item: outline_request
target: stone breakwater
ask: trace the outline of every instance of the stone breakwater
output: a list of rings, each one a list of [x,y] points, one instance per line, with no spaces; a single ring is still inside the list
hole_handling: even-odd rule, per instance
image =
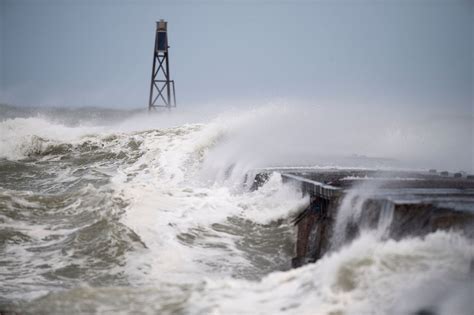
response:
[[[262,171],[256,175],[253,189],[257,189],[268,177],[271,172],[279,172],[284,180],[300,187],[303,194],[309,195],[309,205],[293,219],[297,229],[297,237],[295,241],[295,256],[292,260],[292,267],[297,267],[316,261],[328,253],[349,243],[359,236],[362,230],[371,231],[381,238],[399,240],[406,237],[423,236],[438,230],[458,231],[470,238],[474,238],[474,180],[468,176],[450,176],[432,171],[428,172],[365,170],[350,170],[278,169],[280,170]]]

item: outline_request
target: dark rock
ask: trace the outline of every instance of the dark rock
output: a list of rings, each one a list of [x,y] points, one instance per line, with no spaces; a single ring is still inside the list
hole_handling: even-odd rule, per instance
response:
[[[312,263],[316,260],[306,257],[294,257],[291,262],[292,268],[298,268],[309,263]]]
[[[269,180],[271,173],[265,172],[261,172],[256,175],[252,184],[250,188],[251,191],[253,191],[257,190],[262,186]]]

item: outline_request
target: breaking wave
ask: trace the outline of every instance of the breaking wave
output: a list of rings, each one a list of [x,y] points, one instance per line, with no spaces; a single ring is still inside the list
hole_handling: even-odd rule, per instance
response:
[[[328,112],[302,112],[285,107],[269,106],[251,110],[236,110],[220,115],[195,115],[191,113],[149,115],[137,112],[117,114],[113,122],[94,119],[74,119],[63,113],[52,118],[46,114],[9,117],[0,121],[0,248],[2,269],[0,273],[0,309],[20,310],[24,313],[148,313],[177,314],[414,314],[422,309],[448,315],[455,309],[461,315],[469,306],[465,294],[466,281],[474,251],[472,243],[457,233],[437,232],[422,238],[389,240],[369,229],[349,244],[342,240],[335,250],[314,264],[290,271],[295,234],[291,217],[309,203],[296,187],[284,183],[277,172],[258,190],[250,189],[255,171],[262,167],[294,165],[301,166],[318,166],[403,167],[410,165],[393,158],[380,142],[366,148],[370,156],[353,155],[364,139],[354,139],[352,144],[342,136],[347,132],[335,133],[332,141],[341,140],[339,146],[328,140],[315,141],[311,134],[322,134],[330,129],[327,122],[316,118]],[[358,215],[352,211],[356,198],[344,205],[350,210],[340,212],[341,225]],[[423,290],[422,298],[415,300],[409,292]],[[443,288],[429,289],[437,279],[443,282]],[[379,122],[365,131],[380,127]],[[449,296],[440,303],[439,295]]]

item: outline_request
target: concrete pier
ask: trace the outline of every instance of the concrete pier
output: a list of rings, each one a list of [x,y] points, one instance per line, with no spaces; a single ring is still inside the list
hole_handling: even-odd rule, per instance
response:
[[[395,239],[412,236],[422,236],[437,230],[457,230],[474,239],[474,179],[458,174],[451,176],[431,170],[427,172],[350,169],[300,169],[285,168],[283,169],[262,170],[255,178],[255,188],[262,184],[271,173],[276,172],[281,174],[283,181],[292,183],[300,188],[303,194],[308,195],[310,199],[310,205],[295,217],[294,222],[298,230],[297,234],[295,256],[291,262],[294,268],[317,260],[337,246],[334,233],[337,216],[344,198],[354,198],[346,201],[345,206],[350,208],[345,210],[361,212],[356,216],[351,217],[337,236],[338,240],[348,242],[358,236],[362,228],[376,229],[385,219],[387,237]],[[356,200],[358,205],[352,205]]]

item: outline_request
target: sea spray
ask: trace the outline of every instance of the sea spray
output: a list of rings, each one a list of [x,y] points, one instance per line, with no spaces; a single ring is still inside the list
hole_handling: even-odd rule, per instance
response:
[[[397,313],[404,314],[435,306],[429,301],[440,295],[436,291],[420,303],[415,302],[416,295],[403,296],[410,288],[428,290],[436,279],[450,285],[467,276],[473,255],[472,241],[454,232],[435,232],[422,237],[393,241],[366,228],[348,243],[344,237],[333,251],[315,263],[290,271],[295,235],[290,219],[309,203],[296,187],[285,184],[276,173],[258,190],[250,191],[243,186],[245,175],[259,167],[292,165],[334,167],[341,161],[343,166],[401,166],[389,159],[370,159],[352,155],[361,146],[367,156],[384,156],[397,151],[397,144],[406,136],[403,132],[394,134],[386,151],[373,131],[383,129],[385,122],[352,122],[337,132],[338,118],[330,109],[301,111],[297,108],[270,106],[248,111],[242,110],[203,118],[183,113],[156,115],[138,114],[111,125],[99,121],[70,123],[48,117],[28,117],[1,120],[0,200],[1,252],[0,306],[27,313],[113,313],[265,314],[396,314],[401,302],[408,306]],[[368,198],[355,192],[343,207],[337,231],[343,231],[346,222],[359,218]],[[441,151],[446,145],[435,138],[418,148],[416,138],[402,157],[419,156],[434,142]],[[452,301],[457,298],[446,295],[446,302],[437,297],[439,315],[446,315],[456,310]],[[383,232],[391,219],[388,207],[378,225]],[[364,130],[362,137],[346,138],[353,130]],[[452,160],[441,164],[448,166],[456,161]],[[36,139],[42,144],[38,146],[31,139]]]

